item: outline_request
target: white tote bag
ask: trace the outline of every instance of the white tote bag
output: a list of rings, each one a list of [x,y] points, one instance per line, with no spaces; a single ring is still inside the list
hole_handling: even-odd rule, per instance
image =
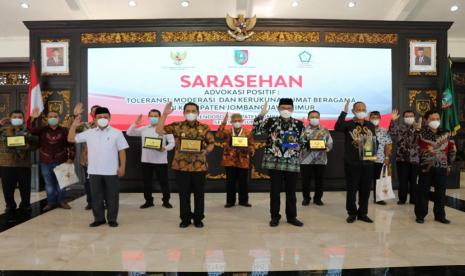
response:
[[[55,166],[54,172],[58,181],[61,190],[62,189],[66,187],[79,182],[79,179],[75,172],[75,168],[73,164],[64,163],[60,165],[56,167]]]
[[[392,186],[392,180],[391,176],[387,175],[388,173],[387,174],[388,169],[386,165],[383,165],[381,174],[380,179],[376,179],[376,197],[377,201],[382,201],[392,199],[396,198],[395,197]]]

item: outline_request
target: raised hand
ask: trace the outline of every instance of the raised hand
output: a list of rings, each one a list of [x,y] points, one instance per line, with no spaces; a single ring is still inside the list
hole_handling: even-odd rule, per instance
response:
[[[140,114],[137,118],[135,122],[136,126],[137,125],[141,124],[142,120],[142,116],[144,115]]]
[[[72,124],[72,125],[77,126],[81,124],[81,115],[77,115],[74,119],[73,123]]]
[[[399,113],[397,109],[393,109],[392,113],[391,114],[391,120],[394,121],[398,119],[399,117]]]
[[[163,113],[164,115],[168,115],[172,113],[173,111],[173,106],[172,102],[169,102],[169,103],[165,105]]]
[[[347,113],[349,112],[349,108],[350,100],[347,100],[344,107],[344,112]]]
[[[5,117],[1,119],[0,120],[0,125],[4,125],[8,123],[10,119],[8,118],[10,117]]]
[[[34,107],[30,116],[31,118],[35,119],[39,117],[40,115],[40,110],[37,106],[35,109]]]
[[[265,101],[264,105],[262,107],[260,114],[260,116],[265,116],[269,111],[268,101]]]
[[[74,116],[76,116],[82,114],[84,110],[83,105],[82,103],[77,103],[74,108],[73,112]]]
[[[227,112],[224,117],[223,121],[222,122],[223,125],[226,125],[227,123],[228,118],[229,116],[229,112]]]

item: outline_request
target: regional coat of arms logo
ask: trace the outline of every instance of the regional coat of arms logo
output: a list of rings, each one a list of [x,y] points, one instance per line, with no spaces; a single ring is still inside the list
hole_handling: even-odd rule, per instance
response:
[[[235,50],[234,55],[234,59],[237,64],[242,65],[246,64],[248,61],[248,50]]]

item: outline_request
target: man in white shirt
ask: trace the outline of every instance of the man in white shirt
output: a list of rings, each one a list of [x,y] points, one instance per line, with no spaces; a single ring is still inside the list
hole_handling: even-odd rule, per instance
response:
[[[152,182],[153,174],[155,171],[163,196],[162,200],[163,202],[162,206],[166,208],[172,208],[173,206],[169,203],[170,197],[170,191],[168,181],[168,165],[167,152],[171,150],[175,147],[175,142],[173,134],[160,135],[155,132],[155,128],[158,123],[161,112],[155,109],[149,111],[148,117],[150,124],[139,128],[135,128],[142,122],[142,114],[138,116],[137,120],[129,127],[126,133],[129,136],[140,136],[142,141],[142,153],[141,157],[144,188],[144,197],[146,202],[139,207],[142,209],[152,207],[154,206],[152,194]],[[153,142],[158,143],[156,139],[161,139],[160,147],[158,149],[158,145],[152,145]]]
[[[107,219],[110,227],[118,227],[117,219],[119,204],[119,177],[125,176],[126,158],[126,154],[125,149],[130,148],[122,132],[109,126],[109,122],[111,118],[109,110],[104,107],[100,107],[95,110],[97,124],[97,128],[89,129],[76,135],[76,128],[81,122],[80,116],[77,116],[70,128],[68,136],[68,141],[72,143],[86,143],[88,148],[88,172],[90,180],[92,199],[92,208],[95,221],[88,226],[92,227],[96,227],[106,223],[105,216],[104,199],[106,200],[107,214]]]

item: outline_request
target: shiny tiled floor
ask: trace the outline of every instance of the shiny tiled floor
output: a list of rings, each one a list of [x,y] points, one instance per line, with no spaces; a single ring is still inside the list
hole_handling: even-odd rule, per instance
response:
[[[42,192],[31,192],[31,203],[38,201],[47,197],[45,191],[40,191]],[[5,207],[5,202],[1,185],[1,179],[0,181],[0,213],[3,213],[3,211]],[[18,206],[21,201],[20,194],[18,189],[16,189],[15,194],[15,200]]]
[[[393,201],[386,206],[370,205],[370,215],[375,221],[375,225],[358,222],[350,225],[345,222],[345,192],[327,192],[324,198],[326,205],[322,207],[312,205],[305,207],[299,206],[299,216],[305,223],[304,228],[297,228],[282,222],[278,228],[269,228],[268,223],[268,194],[251,194],[252,208],[236,207],[229,209],[223,209],[224,194],[206,194],[206,228],[200,229],[193,228],[179,229],[177,194],[172,195],[175,208],[170,210],[162,208],[159,204],[154,208],[142,210],[138,208],[143,196],[139,194],[121,194],[120,227],[112,229],[105,225],[98,228],[88,228],[88,223],[92,221],[91,213],[84,210],[85,202],[84,196],[72,202],[73,210],[57,209],[39,216],[0,234],[0,270],[157,271],[163,272],[176,271],[275,271],[337,269],[410,266],[465,265],[465,212],[447,208],[448,218],[452,220],[452,225],[443,225],[434,222],[430,215],[424,225],[415,224],[412,205],[399,206]]]

